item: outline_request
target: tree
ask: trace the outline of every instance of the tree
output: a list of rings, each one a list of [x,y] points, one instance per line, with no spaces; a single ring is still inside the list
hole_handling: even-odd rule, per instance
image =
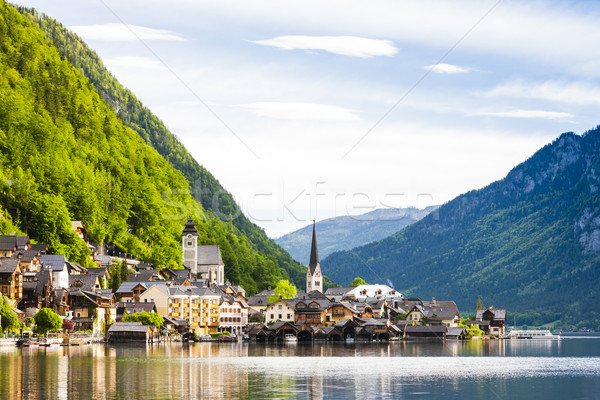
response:
[[[478,297],[476,305],[476,309],[483,309],[484,307],[483,303],[480,297]]]
[[[72,321],[68,319],[64,319],[62,324],[62,328],[60,329],[67,331],[71,331],[74,329]]]
[[[9,300],[6,296],[1,296],[0,301],[0,314],[2,331],[8,330],[13,331],[17,329],[21,326],[21,322],[19,320],[17,315],[13,309]]]
[[[274,295],[268,297],[268,302],[273,302],[280,298],[287,299],[295,298],[297,290],[295,286],[287,280],[279,280],[274,290]]]
[[[37,312],[35,316],[33,317],[35,325],[35,331],[37,334],[44,335],[50,331],[55,331],[61,329],[63,322],[60,316],[48,308],[43,308]]]
[[[129,268],[127,264],[127,261],[124,259],[121,265],[120,272],[121,283],[124,282],[129,281],[130,274],[129,272]]]
[[[140,322],[144,325],[153,325],[157,327],[157,328],[161,328],[164,323],[164,318],[158,314],[154,313],[144,312],[139,312],[141,313],[136,313],[128,315],[123,315],[123,322]]]
[[[350,283],[349,287],[357,287],[360,285],[365,285],[367,284],[365,280],[364,279],[359,277],[355,277],[353,281]]]
[[[110,273],[111,279],[111,289],[115,292],[118,290],[121,285],[121,266],[117,264],[116,263]]]

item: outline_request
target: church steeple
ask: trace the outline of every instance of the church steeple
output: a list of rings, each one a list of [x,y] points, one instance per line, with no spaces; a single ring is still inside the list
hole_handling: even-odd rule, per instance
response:
[[[310,257],[309,266],[311,270],[311,274],[313,274],[316,267],[319,263],[318,250],[317,245],[316,232],[315,221],[313,221],[313,230],[312,237],[311,252]]]
[[[310,259],[309,264],[307,269],[306,288],[306,292],[308,293],[315,290],[322,292],[323,290],[321,269],[319,261],[317,244],[316,233],[316,225],[314,220],[313,222],[313,229],[311,249]]]

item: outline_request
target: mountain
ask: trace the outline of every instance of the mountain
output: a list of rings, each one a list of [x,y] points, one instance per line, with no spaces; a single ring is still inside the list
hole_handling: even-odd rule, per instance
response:
[[[461,310],[473,311],[477,297],[481,297],[486,305],[507,308],[520,324],[540,324],[553,322],[559,325],[577,324],[600,329],[600,312],[591,304],[600,294],[600,127],[580,135],[565,133],[509,172],[505,178],[482,189],[466,193],[439,207],[437,220],[432,214],[388,238],[348,251],[334,253],[322,261],[322,270],[339,283],[348,284],[356,275],[373,282],[390,280],[404,295],[455,300]]]
[[[301,275],[294,281],[303,285],[305,269],[272,242],[258,240],[265,234],[255,226],[247,228],[248,235],[230,221],[222,221],[195,196],[184,173],[169,162],[136,131],[127,126],[123,118],[83,73],[48,40],[38,26],[2,0],[0,4],[0,155],[0,233],[24,232],[36,241],[49,243],[51,251],[65,254],[72,260],[86,265],[90,262],[88,248],[71,230],[70,220],[83,220],[92,240],[114,244],[131,254],[156,264],[177,267],[181,267],[181,233],[184,222],[191,214],[196,221],[201,244],[219,244],[226,267],[226,278],[233,283],[243,285],[250,295],[275,284],[279,279]],[[184,147],[172,143],[175,159],[183,158]],[[174,137],[164,134],[164,144]],[[148,116],[148,124],[158,119]],[[204,177],[209,181],[213,178],[207,172]],[[128,102],[136,103],[135,97],[129,97]],[[213,188],[218,191],[218,181]],[[148,131],[156,132],[148,125]]]
[[[320,257],[324,258],[335,251],[346,250],[385,238],[413,223],[418,221],[437,208],[437,206],[431,206],[421,210],[413,207],[407,208],[394,208],[378,209],[358,216],[342,216],[326,219],[316,223]],[[295,259],[305,265],[309,263],[309,254],[308,249],[310,249],[312,232],[312,224],[274,240],[282,247]]]
[[[122,86],[105,67],[98,55],[85,44],[80,38],[53,19],[45,15],[39,15],[33,8],[17,7],[18,11],[26,16],[42,30],[46,37],[58,50],[61,56],[66,59],[87,77],[101,97],[107,101],[120,119],[184,175],[189,183],[193,197],[200,202],[208,219],[218,218],[226,222],[230,221],[229,227],[237,238],[241,238],[255,250],[276,261],[282,271],[282,277],[288,278],[299,287],[304,287],[306,267],[300,264],[265,234],[264,230],[246,218],[230,193],[225,190],[214,176],[194,159],[183,145],[148,108],[144,107],[134,94]],[[333,285],[328,278],[324,276],[324,285],[329,286]],[[214,203],[218,203],[218,209],[213,208]],[[232,263],[239,262],[233,258]]]
[[[44,14],[40,15],[33,9],[17,6],[18,11],[24,15],[39,27],[47,38],[58,50],[61,56],[66,59],[88,78],[97,92],[107,102],[122,121],[182,173],[189,183],[193,197],[200,202],[208,218],[218,218],[226,222],[231,220],[230,228],[235,236],[243,239],[255,250],[276,261],[282,271],[282,276],[289,279],[300,288],[305,284],[306,267],[297,262],[283,249],[267,236],[263,229],[251,222],[243,213],[231,194],[223,188],[217,179],[191,156],[185,147],[148,108],[144,107],[134,94],[122,86],[110,73],[103,64],[99,56],[92,50],[76,35],[68,30],[58,22]],[[328,278],[324,276],[324,284],[328,286],[333,285]],[[218,209],[212,208],[218,202]]]

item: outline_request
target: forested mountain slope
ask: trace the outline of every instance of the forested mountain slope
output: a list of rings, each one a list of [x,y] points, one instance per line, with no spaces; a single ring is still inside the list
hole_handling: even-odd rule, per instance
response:
[[[364,214],[353,216],[342,216],[326,219],[316,223],[316,227],[319,246],[319,253],[322,259],[335,251],[346,250],[385,238],[418,221],[437,208],[437,206],[433,206],[420,210],[414,207],[406,208],[388,208],[378,209]],[[296,260],[306,265],[309,263],[309,253],[305,250],[310,248],[312,235],[312,225],[309,225],[279,238],[274,241],[285,249]]]
[[[505,178],[482,189],[465,193],[439,208],[439,220],[430,215],[389,238],[348,251],[335,253],[322,261],[322,270],[339,283],[346,284],[357,275],[369,281],[391,280],[397,289],[408,295],[455,300],[462,310],[473,311],[476,298],[480,295],[486,306],[506,307],[520,324],[538,324],[553,322],[564,325],[575,324],[600,329],[600,313],[589,301],[600,296],[600,127],[581,135],[566,133],[534,154],[531,158],[513,169]]]
[[[289,254],[268,237],[263,230],[245,217],[230,193],[226,191],[215,177],[194,159],[183,145],[165,126],[156,116],[137,99],[135,95],[121,85],[108,71],[96,53],[92,50],[76,35],[69,31],[58,22],[45,15],[39,15],[35,10],[17,6],[19,11],[40,27],[46,36],[58,50],[62,57],[67,59],[89,79],[98,93],[111,105],[118,117],[183,174],[190,184],[194,198],[200,201],[209,218],[216,216],[224,220],[231,216],[235,234],[246,239],[251,246],[276,260],[279,265],[296,285],[304,288],[306,268],[293,259]],[[218,195],[219,210],[213,210],[213,198]],[[331,282],[326,278],[326,286]]]
[[[64,58],[36,25],[2,0],[0,8],[0,229],[8,233],[20,230],[38,241],[48,243],[51,250],[84,264],[89,263],[89,249],[71,230],[70,220],[83,220],[94,241],[114,243],[128,252],[158,265],[181,265],[181,233],[184,222],[190,214],[196,220],[202,244],[220,244],[226,267],[226,278],[245,287],[250,294],[276,284],[286,273],[281,270],[275,255],[264,255],[231,224],[212,217],[192,195],[186,178],[123,122],[85,76]]]

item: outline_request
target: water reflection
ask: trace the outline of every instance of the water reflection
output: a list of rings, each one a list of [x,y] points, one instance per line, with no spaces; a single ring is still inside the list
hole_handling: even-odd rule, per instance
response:
[[[75,399],[79,398],[114,399],[175,398],[187,399],[210,398],[296,398],[313,399],[336,398],[390,398],[440,396],[448,398],[489,397],[498,392],[517,399],[534,381],[541,385],[539,390],[551,399],[559,394],[573,397],[567,388],[575,388],[583,396],[600,391],[600,341],[566,341],[512,341],[430,342],[426,343],[406,342],[383,344],[319,344],[270,345],[241,343],[225,344],[208,343],[186,344],[139,345],[132,344],[111,346],[95,345],[72,347],[29,349],[0,348],[0,399]]]

